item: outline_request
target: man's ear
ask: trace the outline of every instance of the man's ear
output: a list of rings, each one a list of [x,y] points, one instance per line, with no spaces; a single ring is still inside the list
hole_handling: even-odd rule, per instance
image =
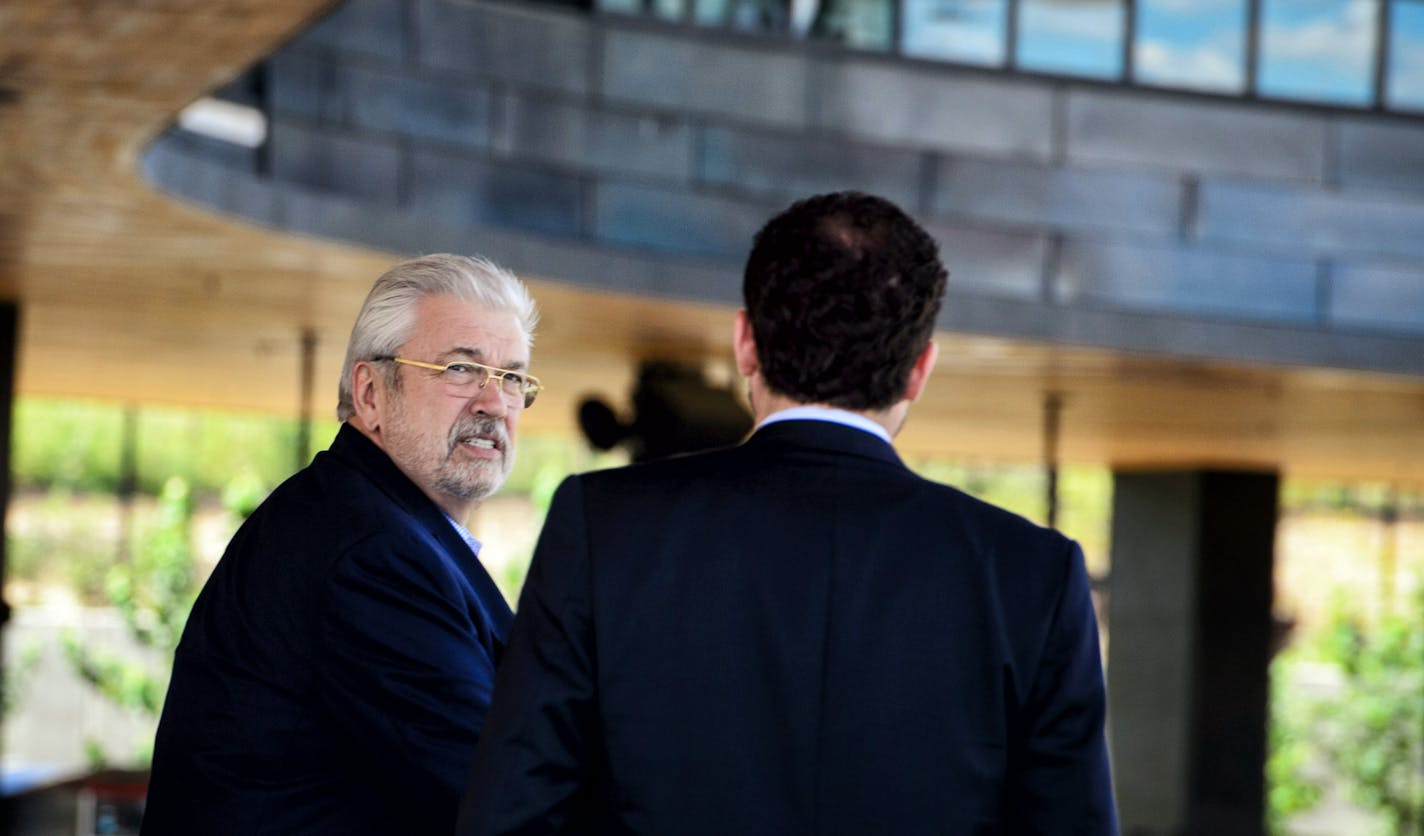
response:
[[[352,366],[352,396],[355,416],[369,433],[378,433],[383,422],[386,403],[385,382],[371,362],[359,361]]]
[[[931,340],[913,365],[908,377],[905,399],[912,402],[917,401],[922,394],[937,361],[938,349],[937,343]]]
[[[751,378],[760,370],[755,341],[745,308],[737,312],[734,323],[734,336],[733,345],[738,371],[744,378]]]

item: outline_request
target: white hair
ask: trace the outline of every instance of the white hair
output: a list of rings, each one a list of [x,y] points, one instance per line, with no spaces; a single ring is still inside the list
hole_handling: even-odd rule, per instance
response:
[[[338,391],[337,419],[346,422],[354,413],[351,373],[356,362],[395,354],[411,335],[419,303],[427,297],[442,295],[452,296],[495,312],[511,312],[517,317],[525,338],[525,349],[531,345],[538,318],[537,307],[526,286],[511,272],[484,258],[441,253],[417,257],[394,265],[377,280],[366,298],[353,326],[342,368]],[[389,380],[394,370],[386,370]]]

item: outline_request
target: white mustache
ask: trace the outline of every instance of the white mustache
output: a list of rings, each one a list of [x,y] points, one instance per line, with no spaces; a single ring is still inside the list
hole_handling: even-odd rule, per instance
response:
[[[451,453],[459,444],[461,438],[472,436],[481,436],[493,439],[497,447],[503,454],[508,452],[508,437],[503,423],[497,419],[489,418],[470,418],[463,419],[452,426],[448,439],[448,449]]]

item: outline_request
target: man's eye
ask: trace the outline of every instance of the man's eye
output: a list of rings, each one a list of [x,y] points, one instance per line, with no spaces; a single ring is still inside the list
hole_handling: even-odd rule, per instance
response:
[[[471,364],[463,363],[453,363],[446,367],[446,372],[456,375],[465,376],[475,374],[477,367]]]

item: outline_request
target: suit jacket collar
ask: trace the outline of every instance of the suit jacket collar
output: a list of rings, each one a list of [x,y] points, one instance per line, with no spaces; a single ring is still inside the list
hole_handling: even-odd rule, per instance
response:
[[[456,562],[484,601],[498,601],[503,607],[501,612],[492,614],[501,641],[506,633],[510,616],[502,594],[469,546],[456,530],[443,510],[398,468],[387,453],[362,433],[344,422],[327,452],[336,459],[356,469],[375,487],[391,499],[396,505],[416,519],[423,529],[431,534],[448,554],[461,556]]]
[[[458,538],[441,509],[395,465],[387,453],[361,432],[347,423],[343,423],[329,449],[332,456],[357,469],[374,485],[405,511],[416,516],[434,532],[448,530]],[[433,523],[439,519],[438,527]]]
[[[827,421],[811,419],[792,419],[772,423],[759,428],[743,445],[750,448],[780,446],[847,454],[904,466],[893,447],[874,435],[856,428]]]

